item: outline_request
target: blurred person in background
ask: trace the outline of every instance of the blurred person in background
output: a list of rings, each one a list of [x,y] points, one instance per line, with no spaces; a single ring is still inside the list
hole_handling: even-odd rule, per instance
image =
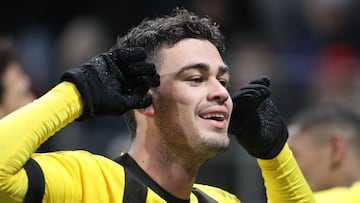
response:
[[[108,26],[102,19],[93,15],[79,15],[74,17],[70,20],[65,25],[59,34],[56,46],[56,62],[57,66],[56,75],[57,79],[65,71],[70,68],[87,61],[91,59],[95,55],[103,52],[111,47],[112,43],[115,39],[112,35]]]
[[[105,22],[101,18],[88,14],[79,14],[70,19],[64,26],[59,33],[54,51],[56,56],[54,58],[55,64],[54,75],[56,82],[62,73],[71,68],[90,60],[92,56],[96,55],[103,52],[111,47],[111,42],[115,40],[112,36],[109,28]],[[84,122],[70,124],[57,133],[60,136],[54,136],[42,145],[42,151],[68,150],[73,149],[86,149],[94,153],[99,154],[106,155],[107,152],[103,146],[108,145],[112,137],[113,137],[121,131],[127,131],[126,127],[121,117],[115,117],[111,118],[100,118]],[[103,138],[107,136],[107,140]]]
[[[0,37],[0,118],[1,118],[22,106],[31,102],[35,98],[33,93],[31,89],[31,81],[27,74],[23,69],[21,64],[18,58],[15,50],[10,39],[5,37]]]
[[[344,105],[354,109],[359,110],[359,95],[358,91],[360,86],[359,79],[360,73],[359,55],[358,51],[354,47],[344,43],[340,44],[333,44],[322,51],[314,62],[314,70],[309,79],[309,84],[311,88],[308,94],[307,105],[316,105],[324,103],[336,103]]]
[[[290,122],[288,126],[289,132],[289,145],[301,169],[311,188],[315,193],[315,197],[319,203],[333,203],[331,202],[351,203],[360,202],[360,115],[351,108],[340,105],[332,104],[324,104],[314,107],[298,112]]]
[[[280,73],[283,76],[281,81],[279,80],[281,90],[276,98],[287,98],[286,100],[278,101],[279,107],[287,118],[291,117],[305,106],[309,106],[318,103],[325,102],[342,102],[353,107],[359,104],[358,97],[356,89],[359,83],[357,73],[359,69],[359,26],[359,1],[353,0],[314,0],[292,1],[281,0],[267,1],[255,0],[253,4],[255,8],[254,13],[257,17],[258,21],[259,31],[262,36],[270,41],[273,48],[273,56],[277,59],[279,70],[276,74]],[[293,91],[286,91],[289,89]]]

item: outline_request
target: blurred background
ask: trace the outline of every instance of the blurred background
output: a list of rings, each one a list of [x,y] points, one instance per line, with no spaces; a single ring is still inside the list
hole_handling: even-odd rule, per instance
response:
[[[38,98],[57,83],[62,72],[89,60],[92,56],[107,50],[114,45],[117,36],[121,36],[143,19],[167,14],[174,8],[178,6],[184,7],[200,15],[208,15],[219,24],[226,37],[227,50],[224,58],[232,71],[231,91],[235,91],[248,82],[260,75],[269,75],[272,79],[272,97],[286,120],[302,108],[320,103],[335,102],[350,106],[357,112],[360,107],[359,75],[360,15],[360,1],[352,0],[297,0],[293,1],[281,0],[264,1],[260,0],[175,0],[87,1],[36,1],[2,0],[0,8],[0,37],[11,39],[24,69],[31,79],[33,92]],[[265,202],[265,193],[261,176],[255,159],[246,154],[234,141],[231,147],[226,153],[206,163],[199,173],[198,182],[219,186],[239,196],[242,202]],[[129,140],[127,129],[121,117],[95,119],[83,123],[75,122],[66,127],[42,146],[40,151],[85,149],[92,152],[114,158],[127,149]]]

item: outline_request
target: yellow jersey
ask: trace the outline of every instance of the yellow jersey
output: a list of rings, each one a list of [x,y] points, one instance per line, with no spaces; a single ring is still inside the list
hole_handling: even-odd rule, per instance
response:
[[[352,186],[346,187],[337,187],[317,192],[314,193],[315,198],[318,203],[340,203],[338,202],[345,203],[359,203],[360,201],[360,182],[356,182],[351,185]]]
[[[238,198],[222,189],[206,185],[194,184],[192,192],[188,200],[178,199],[159,186],[154,180],[143,171],[129,155],[125,154],[115,161],[86,151],[63,151],[47,153],[35,153],[42,143],[62,128],[80,116],[83,108],[80,94],[72,83],[62,82],[40,98],[12,113],[0,120],[0,203],[17,202],[46,203],[67,202],[71,203],[84,202],[109,202],[113,203],[120,202],[142,203],[159,202],[187,202],[191,203],[240,202]],[[314,197],[299,168],[288,146],[286,144],[281,152],[272,160],[258,160],[264,179],[267,192],[268,202],[315,202]]]

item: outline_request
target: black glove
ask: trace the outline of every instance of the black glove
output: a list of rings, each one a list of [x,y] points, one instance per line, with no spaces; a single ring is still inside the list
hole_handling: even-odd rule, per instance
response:
[[[150,87],[157,87],[160,83],[159,76],[156,72],[154,64],[145,61],[147,56],[146,51],[142,48],[128,48],[124,49],[115,49],[99,55],[77,68],[67,71],[62,75],[61,80],[71,82],[75,84],[81,95],[84,105],[84,112],[78,120],[82,120],[98,116],[113,115],[120,115],[131,109],[148,107],[151,103],[151,98],[147,93]]]
[[[257,158],[264,159],[271,159],[278,155],[287,141],[288,135],[287,127],[273,102],[268,98],[271,94],[269,89],[270,81],[268,77],[264,76],[251,82],[232,95],[233,105],[234,105],[229,127],[229,133],[235,135],[237,140],[247,151],[251,155]]]

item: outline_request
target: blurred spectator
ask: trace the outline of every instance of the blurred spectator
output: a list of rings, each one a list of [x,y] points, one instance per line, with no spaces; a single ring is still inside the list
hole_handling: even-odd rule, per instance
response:
[[[272,48],[264,39],[259,36],[250,36],[238,34],[238,35],[230,39],[229,40],[228,53],[226,57],[227,63],[231,69],[231,83],[230,85],[231,91],[236,91],[249,82],[255,78],[261,75],[267,75],[272,78],[272,83],[281,80],[281,73],[277,69],[277,62],[272,52]]]
[[[220,25],[223,32],[227,37],[231,37],[238,32],[247,32],[250,30],[255,30],[257,25],[254,25],[254,14],[252,6],[252,1],[248,0],[236,1],[238,0],[210,0],[212,1],[204,0],[188,0],[185,4],[187,8],[192,11],[201,15],[206,15],[212,18],[216,22]]]
[[[25,73],[19,60],[17,57],[17,54],[9,38],[0,38],[0,118],[4,117],[4,116],[26,104],[31,102],[34,98],[31,88],[31,83],[30,79],[26,73]]]
[[[353,108],[357,108],[357,94],[359,87],[359,62],[357,50],[348,44],[344,43],[331,44],[322,50],[314,64],[314,71],[310,80],[311,90],[309,90],[309,96],[308,105],[310,105],[327,102],[334,102],[349,106]]]
[[[56,71],[58,75],[61,75],[66,69],[74,67],[79,64],[81,64],[89,60],[94,56],[107,50],[111,47],[113,41],[112,36],[108,28],[105,23],[98,18],[94,16],[86,15],[82,15],[74,18],[68,22],[60,33],[59,38],[57,44],[57,58],[56,58],[58,70]]]
[[[282,95],[275,98],[287,98],[279,101],[278,100],[279,108],[287,119],[292,116],[303,107],[324,101],[334,101],[350,103],[359,102],[353,99],[358,96],[353,91],[358,82],[357,79],[359,43],[359,30],[358,26],[353,26],[359,24],[359,18],[353,18],[357,15],[359,3],[354,0],[315,0],[295,1],[277,0],[269,2],[257,0],[253,2],[258,17],[259,31],[270,42],[273,49],[273,57],[277,60],[278,70],[275,75],[281,74],[281,80],[277,80],[280,88],[278,92]],[[331,66],[337,66],[336,70]],[[345,65],[346,67],[338,68]]]
[[[53,72],[54,62],[54,42],[53,35],[50,30],[46,27],[38,25],[30,26],[30,24],[27,28],[21,29],[21,31],[15,35],[15,43],[18,50],[18,54],[21,61],[24,69],[32,80],[32,88],[36,96],[41,95],[48,91],[50,87],[54,84]]]
[[[57,45],[55,50],[57,58],[55,59],[56,63],[56,69],[54,72],[57,78],[59,78],[61,74],[69,68],[73,68],[80,64],[89,61],[93,56],[106,51],[112,47],[112,42],[116,39],[113,39],[108,27],[101,19],[90,15],[81,15],[74,18],[68,22],[60,33]],[[79,123],[71,123],[59,132],[60,136],[52,136],[42,147],[43,151],[65,150],[80,149],[86,149],[94,153],[104,155],[114,155],[114,152],[109,153],[107,147],[112,139],[117,138],[117,135],[123,135],[118,132],[127,131],[127,129],[122,117],[108,117],[104,118],[99,118]],[[118,155],[121,151],[117,151]]]
[[[359,125],[360,121],[360,115],[350,108],[338,105],[326,105],[322,105],[307,109],[299,112],[290,122],[288,126],[290,135],[288,142],[300,167],[312,190],[316,192],[315,195],[317,202],[322,203],[340,202],[345,203],[356,202],[360,202],[360,129]]]

